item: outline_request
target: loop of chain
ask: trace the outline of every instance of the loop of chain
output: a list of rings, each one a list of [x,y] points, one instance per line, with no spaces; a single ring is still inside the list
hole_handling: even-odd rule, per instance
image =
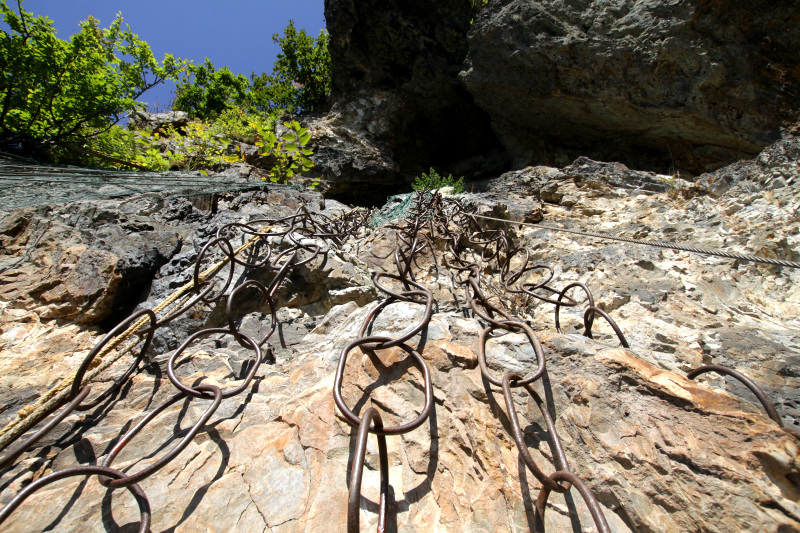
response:
[[[360,519],[359,510],[361,495],[361,484],[366,453],[367,441],[370,432],[375,433],[378,442],[380,469],[380,493],[379,516],[377,531],[381,532],[385,531],[387,516],[387,511],[389,491],[389,474],[388,455],[385,435],[380,432],[383,427],[381,418],[376,408],[367,408],[358,427],[358,434],[352,466],[349,489],[347,533],[359,533],[360,527]],[[370,424],[374,422],[375,431],[371,431]]]
[[[228,327],[203,329],[190,335],[168,359],[167,376],[178,392],[146,414],[116,442],[99,466],[85,465],[54,472],[25,487],[0,513],[0,525],[27,498],[42,487],[63,478],[82,475],[97,475],[101,484],[112,489],[125,487],[136,497],[142,516],[140,531],[149,531],[150,511],[146,496],[138,484],[163,468],[183,452],[214,414],[222,400],[241,394],[249,387],[264,359],[261,348],[273,334],[278,324],[275,293],[290,271],[328,252],[316,241],[327,240],[340,244],[363,229],[370,214],[357,209],[335,218],[311,214],[304,206],[291,215],[280,218],[228,224],[218,229],[214,237],[200,249],[193,266],[189,282],[156,308],[137,311],[114,328],[97,343],[81,363],[62,395],[61,403],[55,402],[42,408],[39,421],[66,403],[61,412],[0,460],[0,469],[8,468],[26,451],[74,411],[95,408],[118,393],[136,371],[150,349],[155,332],[198,305],[216,304],[228,292],[225,309]],[[241,347],[253,353],[246,376],[234,387],[223,389],[214,385],[185,386],[175,372],[176,362],[191,344],[215,335],[231,335]],[[172,449],[136,473],[124,474],[110,467],[125,447],[159,415],[181,400],[192,401],[196,398],[212,401],[203,414]],[[266,309],[271,321],[268,332],[257,341],[242,332],[237,324],[237,304],[246,288],[261,292],[259,309]],[[87,384],[123,355],[133,359],[127,369],[93,400],[85,402],[92,389]],[[272,275],[267,285],[254,280],[244,281],[232,288],[236,267],[247,270],[264,269]],[[222,254],[223,260],[203,271],[201,265],[213,256]],[[427,410],[433,405],[429,373],[424,372],[428,391]],[[115,355],[109,363],[105,359],[114,351]],[[235,245],[238,236],[244,242]],[[412,296],[424,296],[424,290]]]

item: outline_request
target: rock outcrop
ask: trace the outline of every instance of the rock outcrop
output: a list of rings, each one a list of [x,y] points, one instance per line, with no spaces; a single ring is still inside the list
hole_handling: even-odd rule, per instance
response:
[[[768,418],[741,383],[710,374],[691,382],[685,372],[705,363],[730,365],[761,384],[789,428],[800,428],[800,308],[800,271],[604,241],[555,232],[545,227],[580,228],[645,239],[674,241],[796,260],[800,251],[798,170],[791,161],[797,142],[783,141],[754,159],[722,169],[692,183],[584,158],[565,168],[529,167],[481,184],[483,192],[461,197],[484,213],[531,227],[486,220],[487,227],[503,227],[539,261],[555,269],[554,287],[583,280],[622,328],[631,349],[621,349],[611,328],[598,323],[590,340],[582,335],[582,320],[575,310],[562,310],[563,335],[553,331],[553,306],[530,298],[504,295],[496,270],[485,269],[486,292],[533,327],[544,346],[548,375],[534,386],[552,412],[570,467],[594,491],[613,531],[792,531],[800,529],[800,441]],[[332,388],[338,359],[379,297],[368,272],[394,269],[395,228],[385,226],[331,250],[288,277],[276,292],[279,325],[267,361],[245,393],[226,400],[186,450],[161,471],[140,483],[153,505],[153,531],[325,531],[343,529],[355,433],[333,405]],[[472,316],[450,268],[427,252],[414,264],[415,280],[433,291],[437,304],[430,325],[412,340],[431,370],[435,401],[431,419],[405,436],[388,437],[390,470],[389,531],[529,531],[539,483],[525,468],[511,436],[502,391],[482,379],[476,356],[483,322]],[[226,223],[287,215],[304,202],[310,210],[336,217],[346,207],[312,193],[274,186],[267,192],[235,193],[222,198],[216,215],[198,210],[185,200],[173,200],[146,216],[117,200],[8,214],[2,226],[21,270],[54,245],[52,240],[22,237],[37,226],[60,228],[64,247],[77,238],[94,213],[116,213],[91,224],[98,235],[124,226],[130,240],[140,232],[162,231],[180,236],[181,248],[171,251],[136,305],[151,308],[184,282],[201,247]],[[224,303],[200,306],[158,333],[148,358],[119,397],[88,413],[71,415],[11,469],[0,473],[0,505],[34,478],[78,464],[99,464],[132,423],[174,393],[166,378],[166,361],[179,343],[194,330],[225,325]],[[46,315],[49,303],[22,290],[4,293],[0,395],[2,424],[73,369],[101,333],[97,328]],[[134,499],[123,491],[109,492],[93,479],[73,478],[38,492],[16,510],[3,530],[101,531],[110,527],[135,528],[139,517]],[[367,354],[351,352],[344,377],[343,398],[357,413],[376,406],[388,425],[408,420],[422,409],[421,375],[400,349]],[[248,368],[250,355],[231,336],[219,334],[198,342],[176,368],[182,381],[235,387]],[[113,466],[136,472],[167,452],[202,414],[208,402],[197,400],[169,407],[124,449]],[[524,335],[493,335],[486,350],[491,372],[530,372],[537,361]],[[534,403],[522,392],[513,395],[529,451],[547,473],[554,471],[550,437]],[[592,529],[586,506],[574,495],[549,497],[546,531]],[[379,479],[375,439],[370,437],[361,503],[362,529],[376,527]],[[422,306],[397,301],[379,313],[369,333],[395,335],[420,319]],[[245,305],[239,327],[257,337],[269,330],[271,319],[253,300]],[[258,269],[236,268],[235,280],[265,280]],[[114,248],[101,239],[80,241],[112,255]],[[51,268],[70,268],[63,253]]]
[[[457,78],[467,52],[466,37],[475,10],[469,0],[449,0],[434,2],[422,0],[380,2],[376,1],[325,0],[325,13],[329,34],[332,65],[332,117],[340,124],[365,137],[396,165],[397,171],[392,182],[402,184],[431,167],[472,177],[486,177],[505,168],[506,164],[502,148],[491,130],[488,116],[478,107]],[[359,176],[355,178],[375,184],[385,184],[381,176]],[[344,189],[351,179],[346,173]]]
[[[0,213],[0,430],[73,373],[104,334],[135,310],[154,309],[227,253],[203,247],[224,227],[237,247],[265,224],[276,230],[224,269],[232,281],[226,292],[247,283],[230,318],[224,300],[200,299],[188,311],[158,327],[141,364],[119,391],[96,407],[74,412],[0,473],[0,510],[30,483],[75,465],[99,465],[114,456],[113,467],[128,476],[154,464],[202,422],[175,460],[139,482],[152,507],[152,531],[328,532],[344,530],[357,434],[334,403],[333,390],[343,349],[357,337],[365,317],[374,317],[365,334],[398,336],[423,317],[423,305],[397,299],[372,315],[385,293],[372,274],[396,271],[407,197],[399,195],[353,237],[322,239],[306,226],[283,238],[278,219],[305,210],[339,224],[352,212],[346,203],[379,204],[427,167],[475,178],[455,200],[484,217],[475,222],[486,232],[449,242],[428,222],[419,231],[431,244],[410,263],[414,282],[431,291],[431,321],[408,340],[430,370],[433,408],[424,423],[406,434],[387,436],[389,483],[387,531],[493,532],[535,530],[539,483],[518,450],[504,393],[482,374],[478,359],[486,319],[474,313],[448,245],[475,263],[482,290],[493,305],[528,324],[542,344],[547,373],[532,386],[551,415],[570,470],[590,488],[613,532],[800,532],[800,270],[587,236],[586,232],[800,261],[800,142],[787,134],[798,119],[798,10],[789,2],[611,0],[604,2],[492,0],[470,26],[477,1],[325,0],[334,67],[333,109],[326,116],[306,117],[325,194],[278,185],[193,199],[141,197],[38,206]],[[107,489],[95,478],[66,478],[33,494],[2,525],[3,531],[137,531],[140,511],[131,492]],[[425,410],[424,377],[406,350],[350,350],[341,380],[343,401],[357,414],[376,408],[387,426],[407,422]],[[581,305],[561,309],[556,329],[553,303],[505,288],[506,274],[479,241],[498,228],[526,252],[506,252],[513,271],[526,255],[534,265],[523,280],[533,292],[584,282],[595,296],[594,326],[587,332],[581,291],[569,292]],[[222,400],[206,420],[207,398],[175,399],[130,440],[125,433],[175,394],[168,361],[190,335],[208,328],[228,328],[230,319],[247,336],[269,337],[260,362],[230,333],[209,333],[184,350],[173,370],[182,383],[233,392],[252,369],[254,377],[241,393]],[[556,470],[554,438],[531,395],[519,388],[509,395],[519,416],[521,442],[548,476]],[[485,344],[488,372],[529,374],[541,363],[525,334],[495,331]],[[594,531],[588,507],[574,491],[549,496],[545,531]],[[359,509],[362,530],[376,529],[379,508],[379,445],[369,436]],[[711,373],[688,380],[689,371],[708,364],[729,366],[759,385],[779,413],[771,419],[741,381]],[[282,277],[259,262],[266,253],[321,249]],[[93,379],[98,387],[112,383],[131,363],[123,358]],[[227,170],[243,178],[260,170],[251,150],[248,162]],[[501,175],[505,150],[516,168]],[[625,347],[601,310],[618,324]],[[255,287],[275,283],[268,299]]]
[[[460,76],[478,105],[491,116],[493,128],[512,157],[516,168],[529,164],[555,163],[562,166],[579,155],[626,163],[632,167],[704,172],[750,156],[780,138],[783,132],[796,127],[800,113],[800,62],[795,51],[800,48],[800,36],[792,29],[800,25],[800,11],[793,1],[765,2],[622,0],[594,2],[495,0],[477,16],[469,35],[469,55]]]

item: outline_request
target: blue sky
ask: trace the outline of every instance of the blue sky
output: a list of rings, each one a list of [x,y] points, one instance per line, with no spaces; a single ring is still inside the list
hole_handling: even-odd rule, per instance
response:
[[[325,26],[323,0],[228,0],[222,1],[186,0],[27,0],[22,3],[24,9],[37,15],[45,15],[52,19],[60,39],[66,39],[78,30],[78,23],[91,15],[100,20],[101,27],[107,27],[119,11],[134,33],[148,42],[159,60],[168,52],[201,64],[206,56],[218,67],[227,66],[235,73],[270,72],[280,48],[271,40],[274,33],[282,33],[291,18],[297,29],[304,29],[314,38]],[[158,102],[162,108],[171,100],[170,92],[174,87],[161,85],[147,92],[142,99],[152,105]],[[16,0],[7,0],[9,7],[16,8]]]

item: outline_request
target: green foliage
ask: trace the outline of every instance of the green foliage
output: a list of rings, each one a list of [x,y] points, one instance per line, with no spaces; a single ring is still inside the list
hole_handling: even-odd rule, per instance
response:
[[[148,44],[131,31],[127,25],[122,29],[123,18],[119,14],[107,29],[101,29],[97,20],[91,17],[81,23],[81,30],[68,40],[57,39],[52,20],[44,16],[35,16],[22,8],[22,0],[18,0],[16,12],[4,0],[0,0],[0,11],[11,32],[0,31],[0,129],[26,133],[42,141],[67,141],[78,142],[106,130],[128,112],[140,106],[135,100],[150,88],[166,79],[176,79],[187,63],[167,53],[161,63],[156,60]]]
[[[232,143],[217,133],[213,125],[196,120],[191,122],[186,126],[184,135],[176,134],[174,130],[170,128],[166,133],[175,144],[175,149],[167,153],[172,165],[185,170],[198,170],[203,174],[207,175],[206,169],[212,169],[223,166],[226,162],[226,148]]]
[[[461,177],[456,180],[452,175],[444,176],[439,175],[433,168],[430,168],[430,172],[428,174],[424,173],[416,179],[412,186],[413,190],[433,190],[445,187],[452,187],[453,193],[458,194],[464,192],[463,181],[463,177]]]
[[[248,97],[249,83],[246,77],[241,74],[234,75],[227,66],[217,70],[207,57],[202,65],[190,65],[177,85],[174,109],[187,112],[191,118],[198,118],[206,121],[215,119],[225,111],[238,107],[246,107]]]
[[[141,132],[130,131],[126,128],[115,125],[91,139],[86,147],[98,152],[120,160],[130,162],[144,167],[150,170],[159,171],[169,170],[171,164],[168,154],[162,153],[161,147],[156,144],[158,137]],[[98,158],[91,158],[81,163],[91,166],[103,167],[109,165],[108,161]],[[117,168],[123,168],[121,164],[111,164]]]
[[[254,124],[252,125],[258,130],[259,140],[256,144],[259,148],[259,155],[272,157],[275,162],[270,171],[269,180],[278,183],[287,183],[298,171],[305,172],[311,169],[315,165],[311,159],[313,151],[306,147],[311,137],[310,133],[296,121],[283,122],[288,130],[279,139],[275,133],[269,130],[263,129]],[[311,186],[316,187],[318,182]]]
[[[115,125],[95,137],[87,147],[108,156],[139,165],[154,171],[163,171],[171,169],[196,170],[207,175],[207,170],[219,168],[227,163],[242,160],[241,155],[237,155],[231,160],[227,153],[230,141],[221,136],[214,125],[195,120],[189,123],[185,128],[184,134],[180,134],[170,127],[164,132],[131,131]],[[107,166],[109,162],[98,157],[85,162],[93,166]],[[124,165],[111,164],[117,168]]]
[[[249,80],[242,74],[235,75],[226,67],[217,70],[208,58],[199,66],[191,65],[178,84],[174,109],[185,111],[193,118],[199,118],[206,121],[216,119],[226,112],[238,108],[249,114],[278,114],[282,111],[288,110],[300,113],[320,108],[325,104],[330,88],[330,56],[328,50],[328,34],[323,29],[316,39],[309,37],[303,29],[297,31],[291,20],[281,36],[275,33],[272,40],[281,46],[272,74],[252,72]]]
[[[244,162],[245,156],[240,146],[233,144],[231,137],[221,131],[225,127],[218,123],[204,123],[196,119],[187,125],[182,135],[170,127],[163,133],[156,132],[130,131],[115,125],[95,137],[86,147],[109,156],[145,167],[150,170],[161,171],[170,169],[197,170],[204,174],[209,170],[217,169],[231,163]],[[258,147],[258,154],[269,160],[269,174],[261,179],[284,184],[301,172],[306,172],[314,166],[312,159],[313,152],[307,145],[311,138],[311,134],[296,121],[284,122],[287,131],[280,137],[274,133],[274,121],[269,117],[263,118],[253,115],[257,119],[246,126],[254,138],[253,144]],[[98,158],[90,158],[84,163],[94,166],[108,166],[108,161]],[[311,188],[320,184],[318,179]],[[118,164],[112,164],[116,167],[123,167]],[[249,115],[242,113],[242,118]]]
[[[218,118],[214,121],[214,126],[225,138],[249,144],[255,144],[259,137],[258,133],[260,129],[273,131],[279,118],[279,112],[265,115],[257,112],[247,112],[238,107],[232,107],[222,112]]]
[[[278,56],[271,75],[264,74],[251,76],[251,106],[263,111],[285,108],[300,113],[321,108],[325,103],[330,90],[331,62],[328,46],[329,34],[322,29],[316,39],[309,37],[303,29],[297,31],[291,19],[282,37],[277,33],[272,36],[274,42],[280,45],[282,51]]]

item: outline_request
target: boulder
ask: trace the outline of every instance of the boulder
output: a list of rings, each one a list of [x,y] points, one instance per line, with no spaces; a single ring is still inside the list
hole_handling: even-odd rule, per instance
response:
[[[477,16],[469,34],[469,53],[460,76],[476,103],[491,116],[493,128],[518,168],[531,164],[565,165],[579,155],[669,173],[699,174],[751,156],[796,128],[800,114],[800,60],[795,52],[800,46],[800,37],[794,30],[800,23],[800,11],[794,1],[733,2],[710,0],[623,0],[583,2],[556,1],[494,0]]]
[[[189,118],[188,113],[181,111],[170,111],[158,113],[151,113],[140,110],[136,110],[129,115],[129,128],[137,130],[144,130],[149,132],[160,131],[164,131],[170,127],[178,131],[182,131],[189,122]]]
[[[500,146],[489,126],[488,116],[477,107],[457,77],[467,51],[466,37],[474,11],[470,0],[391,0],[387,2],[343,0],[325,0],[325,15],[330,38],[329,48],[332,62],[332,96],[333,112],[341,117],[346,126],[369,139],[381,150],[383,156],[393,161],[402,175],[390,176],[393,184],[401,184],[433,166],[443,172],[482,176],[505,167],[505,159]],[[372,184],[386,183],[380,175],[370,179]]]

